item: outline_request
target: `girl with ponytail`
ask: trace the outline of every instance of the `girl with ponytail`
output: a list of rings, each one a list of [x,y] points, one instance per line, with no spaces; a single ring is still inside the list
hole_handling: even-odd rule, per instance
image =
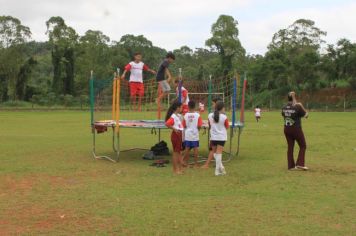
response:
[[[218,101],[215,106],[215,111],[208,116],[209,125],[210,129],[210,138],[212,146],[212,150],[216,163],[215,175],[217,176],[221,175],[225,175],[226,173],[225,169],[222,163],[222,155],[224,146],[227,139],[227,130],[229,127],[229,122],[225,113],[224,103],[222,101]]]
[[[178,101],[175,101],[169,108],[167,112],[165,120],[167,122],[165,123],[168,128],[172,129],[171,138],[172,145],[173,149],[172,164],[173,162],[173,172],[176,174],[182,174],[182,165],[181,167],[182,158],[181,153],[182,149],[182,145],[183,139],[182,134],[183,130],[182,117],[180,114],[182,111],[182,103]]]

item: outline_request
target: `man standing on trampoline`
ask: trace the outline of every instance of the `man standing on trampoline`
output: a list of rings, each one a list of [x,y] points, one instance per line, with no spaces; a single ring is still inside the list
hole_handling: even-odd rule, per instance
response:
[[[125,68],[124,73],[123,73],[121,78],[124,79],[126,75],[126,74],[129,70],[131,72],[129,81],[130,91],[131,104],[133,109],[135,110],[137,97],[138,95],[138,100],[137,111],[141,111],[141,104],[142,98],[144,94],[143,71],[147,71],[153,74],[157,74],[156,73],[155,71],[150,69],[147,65],[142,62],[142,54],[138,52],[137,51],[134,55],[134,60],[126,65]]]
[[[156,79],[159,84],[160,87],[162,92],[158,97],[157,100],[158,105],[160,105],[160,103],[161,99],[168,95],[168,94],[171,90],[169,83],[172,79],[172,76],[168,68],[170,64],[174,62],[175,60],[175,56],[172,52],[168,52],[165,59],[163,61],[160,65],[156,75]],[[168,79],[166,79],[166,74],[168,77]]]

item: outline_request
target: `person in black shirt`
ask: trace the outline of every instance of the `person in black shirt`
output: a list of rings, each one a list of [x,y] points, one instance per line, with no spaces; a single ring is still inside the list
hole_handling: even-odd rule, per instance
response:
[[[304,134],[302,128],[301,122],[301,118],[305,117],[305,118],[309,117],[307,112],[301,103],[297,103],[296,98],[295,92],[290,92],[288,95],[288,103],[282,109],[282,115],[284,118],[284,132],[288,145],[287,160],[288,158],[288,169],[291,170],[295,169],[308,170],[308,169],[305,165],[305,161],[306,143]],[[293,155],[295,140],[299,146],[299,152],[297,162],[295,163]]]
[[[158,97],[156,102],[160,104],[161,99],[167,95],[171,90],[171,88],[169,84],[172,79],[172,76],[168,68],[170,64],[174,62],[175,60],[175,56],[172,52],[168,52],[165,59],[162,62],[159,67],[157,71],[156,77],[156,81],[158,82],[162,92]],[[168,79],[166,79],[166,74],[168,77]]]

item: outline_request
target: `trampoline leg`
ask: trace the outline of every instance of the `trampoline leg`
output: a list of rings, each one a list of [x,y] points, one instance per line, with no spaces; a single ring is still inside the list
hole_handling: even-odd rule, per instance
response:
[[[96,154],[96,144],[95,131],[94,127],[92,131],[93,133],[93,151],[92,149],[93,158],[97,160],[108,160],[114,162],[118,162],[116,161],[115,160],[108,156],[100,156]],[[114,146],[115,144],[113,143],[113,146],[113,147],[115,151],[115,146]],[[114,133],[113,131],[113,138],[114,137]],[[114,143],[114,138],[113,139],[113,141]]]
[[[159,127],[158,136],[158,144],[161,140],[161,129]]]

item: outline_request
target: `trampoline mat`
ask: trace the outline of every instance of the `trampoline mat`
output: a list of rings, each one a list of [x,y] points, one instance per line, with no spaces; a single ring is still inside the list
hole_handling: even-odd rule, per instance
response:
[[[125,128],[146,128],[150,129],[154,128],[161,129],[167,129],[163,120],[120,120],[119,125],[120,123],[120,127]],[[117,123],[113,120],[100,120],[102,121],[98,121],[94,122],[95,129],[96,128],[111,127],[115,127]],[[209,121],[205,120],[204,119],[202,127],[204,128],[208,128],[209,127],[208,122]],[[235,127],[241,127],[244,125],[240,123],[235,123]],[[232,126],[232,122],[230,122],[230,126]]]

